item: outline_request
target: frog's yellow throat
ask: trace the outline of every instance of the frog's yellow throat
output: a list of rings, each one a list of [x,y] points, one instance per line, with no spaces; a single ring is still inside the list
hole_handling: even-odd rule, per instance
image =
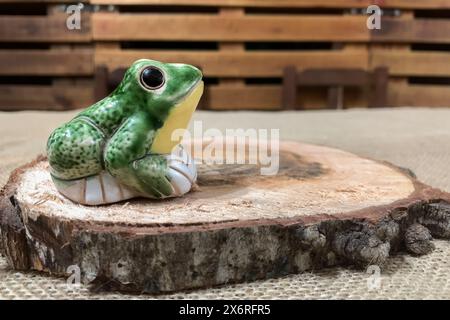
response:
[[[174,140],[172,133],[178,129],[186,129],[188,125],[192,115],[196,108],[202,95],[204,86],[203,81],[200,81],[188,96],[184,100],[173,107],[163,126],[156,133],[156,135],[152,145],[151,152],[154,153],[164,154],[171,153],[173,147],[180,143],[182,137],[178,133]]]

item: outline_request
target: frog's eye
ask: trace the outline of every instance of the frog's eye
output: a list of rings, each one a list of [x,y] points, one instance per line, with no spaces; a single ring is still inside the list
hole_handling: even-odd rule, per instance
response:
[[[163,72],[160,69],[153,66],[149,66],[142,70],[140,77],[140,81],[143,86],[148,89],[152,90],[160,88],[164,84],[165,80]]]

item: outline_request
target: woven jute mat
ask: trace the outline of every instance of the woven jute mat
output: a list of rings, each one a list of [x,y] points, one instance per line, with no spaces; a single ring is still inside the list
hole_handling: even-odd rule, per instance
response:
[[[184,299],[334,299],[450,299],[450,241],[435,241],[436,250],[427,256],[415,257],[405,254],[393,256],[381,270],[361,270],[334,268],[269,280],[159,296],[143,295],[127,295],[119,293],[103,293],[99,287],[97,291],[91,291],[85,286],[66,285],[66,280],[32,272],[23,273],[12,270],[8,267],[4,258],[0,258],[0,299]],[[280,129],[280,138],[295,140],[340,148],[364,156],[387,161],[414,171],[421,181],[450,192],[450,109],[423,109],[403,108],[401,109],[329,111],[291,112],[197,112],[195,118],[204,129],[215,128],[221,130],[237,128],[271,128]],[[33,159],[38,153],[44,153],[46,140],[51,131],[61,123],[73,117],[76,112],[15,112],[11,113],[0,113],[0,185],[5,184],[12,169]]]

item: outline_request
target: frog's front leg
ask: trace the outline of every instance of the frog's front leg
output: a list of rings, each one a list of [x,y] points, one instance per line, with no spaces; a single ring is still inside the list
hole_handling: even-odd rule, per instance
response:
[[[142,196],[153,198],[161,198],[179,196],[189,191],[196,179],[196,173],[194,164],[180,146],[175,153],[165,155],[151,154],[150,149],[155,133],[150,121],[143,116],[139,117],[135,116],[127,120],[117,131],[106,146],[104,155],[105,167],[108,171],[122,183],[134,189]]]
[[[132,166],[135,168],[135,173],[140,179],[141,183],[143,183],[146,189],[151,188],[152,197],[160,198],[180,196],[186,193],[190,190],[196,179],[195,169],[192,169],[190,161],[185,162],[184,157],[179,157],[172,154],[164,155],[149,154],[143,158],[135,161]]]

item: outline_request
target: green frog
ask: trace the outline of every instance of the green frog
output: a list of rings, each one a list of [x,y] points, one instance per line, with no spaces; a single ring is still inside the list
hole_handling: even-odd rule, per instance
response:
[[[179,134],[175,140],[172,136],[173,130],[186,128],[203,92],[202,72],[197,68],[188,64],[164,63],[152,60],[142,59],[133,63],[126,72],[122,81],[110,95],[82,111],[70,121],[53,131],[47,142],[47,152],[52,180],[60,193],[75,202],[87,205],[96,205],[112,203],[136,197],[144,197],[157,199],[180,196],[188,192],[195,183],[197,174],[194,163],[187,152],[181,147]]]

